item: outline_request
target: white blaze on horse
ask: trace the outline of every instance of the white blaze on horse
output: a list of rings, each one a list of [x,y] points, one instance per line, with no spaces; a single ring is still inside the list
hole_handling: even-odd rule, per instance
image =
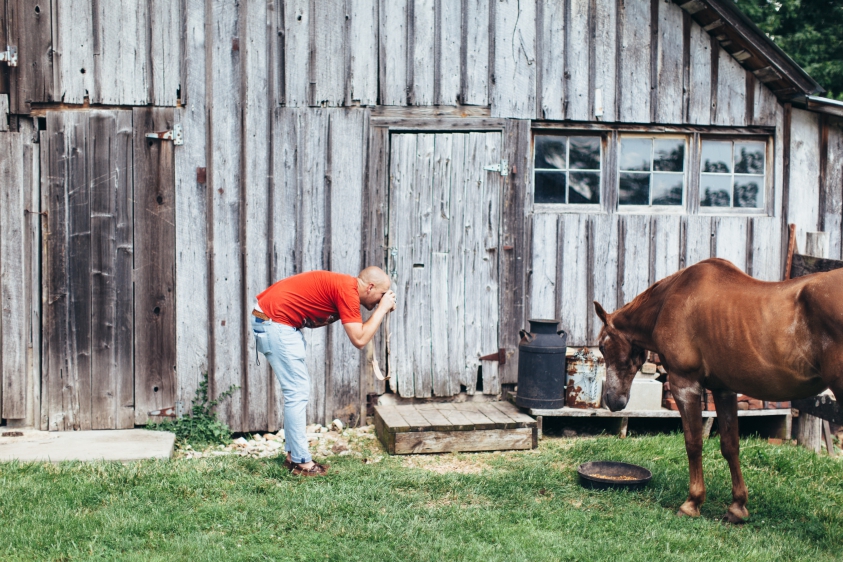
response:
[[[668,373],[668,380],[682,419],[689,464],[690,487],[687,501],[679,508],[679,515],[697,516],[706,496],[702,468],[702,427],[701,398],[706,388],[713,393],[721,438],[721,451],[730,466],[733,500],[724,519],[737,524],[747,518],[747,489],[740,470],[737,407],[737,392],[763,400],[780,401],[810,397],[830,387],[838,400],[843,399],[843,269],[781,282],[763,282],[752,278],[724,259],[708,259],[657,282],[619,310],[609,314],[595,301],[595,310],[604,325],[600,335],[600,347],[608,366],[603,401],[612,412],[626,407],[632,380],[644,361],[646,350],[658,353]]]

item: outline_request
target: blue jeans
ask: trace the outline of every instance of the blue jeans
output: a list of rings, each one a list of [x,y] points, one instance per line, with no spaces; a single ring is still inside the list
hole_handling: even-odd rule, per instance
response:
[[[306,435],[306,410],[309,397],[310,385],[306,364],[306,345],[302,331],[286,325],[260,319],[252,316],[251,324],[256,341],[256,349],[266,357],[281,385],[284,403],[285,450],[289,452],[293,463],[306,463],[311,461]]]

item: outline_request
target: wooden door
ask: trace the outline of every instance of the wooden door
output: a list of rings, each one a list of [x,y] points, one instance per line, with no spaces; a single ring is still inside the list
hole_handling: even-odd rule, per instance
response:
[[[174,179],[172,167],[172,144],[145,138],[144,133],[162,129],[172,122],[172,109],[141,108],[133,110],[114,110],[47,112],[47,129],[41,135],[42,210],[44,214],[43,313],[42,427],[57,430],[130,428],[146,421],[148,409],[173,406],[175,353],[173,276],[174,264]]]
[[[497,352],[499,347],[498,264],[501,178],[500,173],[483,169],[501,162],[501,132],[484,133],[392,134],[390,141],[390,177],[388,238],[390,271],[399,307],[391,319],[388,365],[392,390],[406,397],[452,396],[464,390],[471,394],[481,388],[483,393],[496,394],[500,391],[497,362],[482,361],[482,378],[478,384],[482,356]]]

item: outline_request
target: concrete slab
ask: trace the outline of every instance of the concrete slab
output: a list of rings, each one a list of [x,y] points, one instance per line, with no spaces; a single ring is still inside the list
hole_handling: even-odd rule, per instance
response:
[[[110,461],[127,462],[146,459],[168,459],[172,457],[174,447],[175,435],[169,432],[151,431],[142,429],[78,431],[66,432],[50,432],[27,429],[18,429],[2,427],[0,433],[21,432],[22,436],[0,436],[0,462],[16,460],[23,462],[46,461],[56,463],[64,461]]]

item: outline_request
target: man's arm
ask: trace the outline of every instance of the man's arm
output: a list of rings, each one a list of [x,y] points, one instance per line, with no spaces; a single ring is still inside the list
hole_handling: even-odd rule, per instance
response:
[[[357,322],[344,324],[345,330],[351,342],[356,348],[361,349],[372,339],[384,318],[395,306],[395,293],[389,290],[382,298],[374,312],[368,320],[364,323]]]

